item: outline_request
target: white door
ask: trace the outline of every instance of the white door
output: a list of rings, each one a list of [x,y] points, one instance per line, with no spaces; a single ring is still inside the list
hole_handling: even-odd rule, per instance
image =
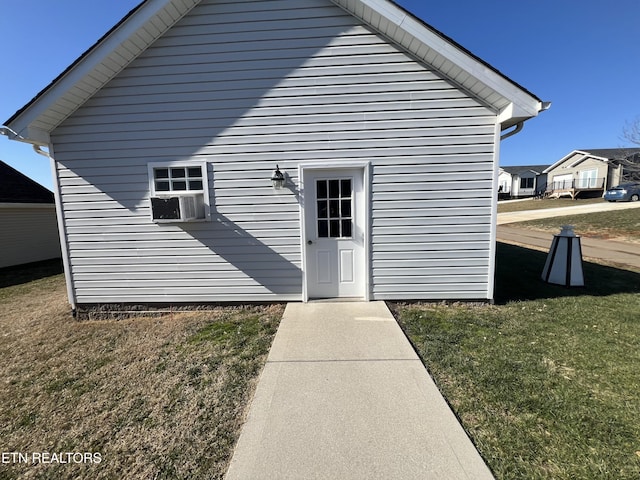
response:
[[[337,169],[333,170],[304,170],[305,255],[307,298],[365,297],[366,282],[365,275],[365,231],[364,226],[365,204],[362,169]]]

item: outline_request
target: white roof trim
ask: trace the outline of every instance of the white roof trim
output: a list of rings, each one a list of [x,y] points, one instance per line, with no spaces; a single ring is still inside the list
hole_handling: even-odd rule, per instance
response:
[[[14,116],[8,125],[28,142],[46,145],[42,132],[50,132],[90,98],[158,38],[193,8],[201,0],[146,0],[127,18],[118,25],[81,57],[77,60],[75,64],[36,97],[25,109]],[[135,35],[144,31],[144,35]]]
[[[572,168],[586,159],[589,158],[607,163],[609,162],[609,159],[602,157],[594,155],[588,152],[578,150],[574,150],[560,159],[542,172],[543,173],[548,173],[558,167],[570,158],[575,155],[582,155],[569,165],[566,166],[566,168]]]
[[[483,101],[499,113],[498,119],[504,128],[537,115],[544,108],[540,100],[480,60],[470,53],[395,4],[387,0],[331,0],[336,4],[374,28],[427,64],[442,65],[438,70],[467,91]]]
[[[9,120],[7,125],[22,136],[22,140],[41,145],[47,145],[49,131],[53,130],[163,34],[200,2],[200,0],[145,0],[48,87]],[[362,21],[419,60],[429,65],[439,65],[436,70],[496,112],[502,127],[506,128],[537,115],[543,108],[540,100],[476,57],[389,0],[330,0],[335,4]]]

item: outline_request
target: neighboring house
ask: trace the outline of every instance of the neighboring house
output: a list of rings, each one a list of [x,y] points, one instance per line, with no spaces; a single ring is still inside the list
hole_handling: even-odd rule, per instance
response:
[[[546,195],[551,197],[568,196],[575,198],[579,196],[593,196],[602,195],[606,189],[618,185],[623,179],[624,168],[619,160],[639,154],[640,149],[620,149],[601,149],[575,150],[570,153],[549,167],[544,172],[547,176],[547,186]]]
[[[54,196],[52,192],[0,160],[0,268],[24,264],[61,257],[60,244],[56,220]]]
[[[499,192],[504,195],[513,198],[518,198],[535,196],[545,191],[546,185],[546,176],[543,172],[549,165],[535,165],[533,166],[509,166],[501,167],[499,171]]]
[[[517,127],[549,106],[430,26],[388,0],[281,0],[277,1],[147,0],[134,10],[40,94],[5,123],[12,138],[48,148],[54,160],[57,195],[63,217],[65,262],[70,301],[75,308],[107,303],[169,303],[295,301],[331,297],[352,297],[362,299],[493,299],[498,149],[501,130]],[[272,178],[285,184],[282,189],[272,188]]]

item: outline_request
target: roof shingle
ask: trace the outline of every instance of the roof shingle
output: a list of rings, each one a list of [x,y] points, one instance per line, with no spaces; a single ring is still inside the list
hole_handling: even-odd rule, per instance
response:
[[[54,193],[2,161],[0,161],[0,203],[54,203]]]

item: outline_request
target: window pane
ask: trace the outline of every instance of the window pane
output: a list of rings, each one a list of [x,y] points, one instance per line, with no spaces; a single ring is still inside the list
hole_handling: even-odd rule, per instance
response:
[[[203,182],[200,180],[190,180],[189,183],[189,190],[202,190],[203,188]]]
[[[187,186],[186,181],[173,181],[172,184],[172,189],[178,191],[183,191],[187,190]]]
[[[189,166],[187,175],[191,178],[202,178],[202,174],[201,167],[190,167]]]
[[[340,221],[338,220],[330,220],[330,237],[335,238],[340,237]]]
[[[172,168],[171,171],[171,177],[174,178],[184,178],[186,175],[186,169],[184,168]]]
[[[351,200],[341,200],[341,216],[344,217],[350,217],[351,215]]]
[[[324,180],[318,180],[316,186],[317,184],[317,198],[321,199],[322,198],[327,198],[327,182]]]
[[[342,237],[351,237],[352,235],[352,224],[351,220],[342,220]]]
[[[351,179],[344,179],[340,181],[340,190],[341,197],[351,197]]]
[[[335,218],[340,216],[339,211],[339,200],[330,200],[329,203],[329,217],[331,218]]]
[[[155,190],[158,191],[168,191],[170,190],[170,186],[169,181],[156,181],[155,184]]]
[[[156,168],[158,169],[154,169],[154,174],[156,179],[164,179],[169,178],[169,172],[168,168]]]
[[[319,220],[318,223],[318,237],[323,238],[327,238],[328,236],[328,221],[326,220]]]
[[[317,202],[317,213],[318,213],[317,217],[320,218],[327,218],[327,201],[325,200],[320,200],[318,201]]]
[[[329,198],[338,198],[339,196],[339,180],[329,180]]]

